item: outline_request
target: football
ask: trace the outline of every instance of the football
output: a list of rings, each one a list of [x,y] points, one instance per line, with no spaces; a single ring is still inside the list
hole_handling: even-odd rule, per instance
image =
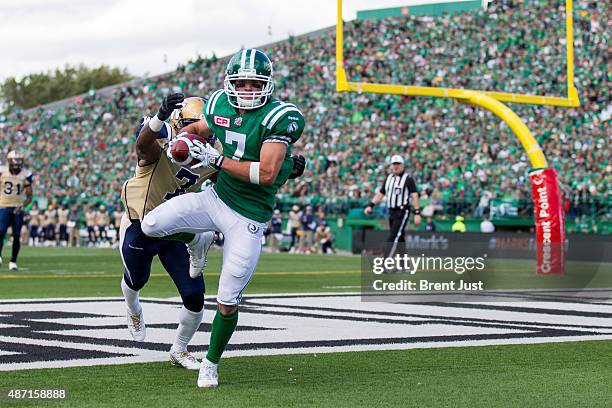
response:
[[[199,163],[199,160],[193,158],[190,154],[190,150],[193,145],[193,140],[198,140],[206,144],[206,139],[200,135],[194,134],[183,133],[178,135],[171,145],[170,153],[175,162],[176,162],[182,166],[191,166]]]

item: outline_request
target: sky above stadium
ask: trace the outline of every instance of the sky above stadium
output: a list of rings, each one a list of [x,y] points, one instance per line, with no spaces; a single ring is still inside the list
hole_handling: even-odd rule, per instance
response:
[[[0,0],[0,52],[3,57],[0,66],[0,81],[11,76],[21,77],[30,73],[45,71],[69,64],[75,65],[81,63],[91,67],[103,64],[127,69],[132,75],[141,76],[158,74],[172,70],[196,55],[209,56],[214,52],[219,56],[229,55],[243,47],[254,47],[285,39],[290,35],[297,35],[334,25],[336,20],[336,0],[330,0],[241,0],[219,1],[193,0],[24,0],[15,1]],[[355,18],[357,10],[363,10],[448,1],[444,0],[344,0],[344,19],[350,20]]]

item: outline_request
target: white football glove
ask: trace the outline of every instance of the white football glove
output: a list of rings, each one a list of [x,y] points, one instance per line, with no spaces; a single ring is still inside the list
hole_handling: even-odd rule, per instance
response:
[[[192,140],[193,145],[190,150],[190,155],[195,159],[201,162],[190,167],[193,169],[204,167],[210,167],[219,170],[223,161],[223,156],[213,147],[208,143],[204,143],[198,140]]]
[[[166,149],[166,154],[172,163],[178,164],[174,159],[174,158],[172,155],[172,147],[175,140],[174,138],[173,138],[168,141]]]

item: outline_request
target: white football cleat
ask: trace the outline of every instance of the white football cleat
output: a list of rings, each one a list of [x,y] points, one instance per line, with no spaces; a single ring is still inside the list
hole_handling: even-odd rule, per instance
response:
[[[127,323],[129,331],[135,341],[144,341],[146,336],[146,328],[145,324],[142,309],[139,314],[132,314],[128,308],[127,315]]]
[[[2,265],[2,258],[0,255],[0,268]]]
[[[198,387],[203,388],[214,388],[218,386],[218,374],[217,369],[218,365],[211,362],[204,358],[201,363],[197,383]]]
[[[186,244],[189,255],[190,265],[189,273],[191,278],[196,278],[202,274],[207,262],[207,254],[214,240],[214,232],[205,232],[197,234],[193,241],[188,244]]]
[[[19,269],[16,263],[14,262],[9,262],[9,268],[8,266],[9,271],[18,271]]]
[[[190,353],[186,351],[174,351],[170,350],[170,359],[172,364],[178,366],[182,367],[189,370],[198,370],[200,367],[200,362]]]

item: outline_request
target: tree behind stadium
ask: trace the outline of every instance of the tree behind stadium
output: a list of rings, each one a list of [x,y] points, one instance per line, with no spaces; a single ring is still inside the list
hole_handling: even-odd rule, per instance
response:
[[[104,65],[94,68],[89,68],[82,64],[77,67],[68,65],[61,69],[44,73],[35,73],[24,76],[20,81],[10,76],[0,86],[0,96],[7,113],[17,110],[26,109],[86,92],[92,89],[98,89],[126,81],[132,78],[126,69],[113,68]]]

